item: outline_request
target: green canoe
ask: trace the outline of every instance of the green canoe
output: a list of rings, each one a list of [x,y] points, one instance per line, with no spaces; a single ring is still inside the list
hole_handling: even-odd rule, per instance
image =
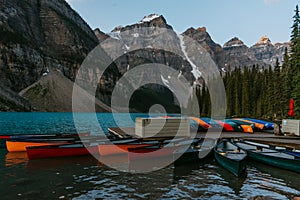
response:
[[[293,171],[300,173],[300,158],[289,154],[272,149],[268,148],[245,143],[243,142],[237,142],[236,145],[247,152],[250,158],[257,161],[270,165],[281,168]]]
[[[218,144],[214,149],[214,153],[216,161],[222,166],[230,172],[236,176],[240,176],[246,169],[246,161],[247,155],[246,151],[242,150],[238,147],[232,143],[226,140],[221,140]]]
[[[208,139],[204,140],[199,140],[198,142],[191,144],[191,146],[187,149],[179,149],[173,152],[173,160],[175,165],[180,165],[185,164],[191,162],[198,162],[211,157],[213,154],[212,155],[212,150],[214,147],[216,143],[215,140],[211,139]]]

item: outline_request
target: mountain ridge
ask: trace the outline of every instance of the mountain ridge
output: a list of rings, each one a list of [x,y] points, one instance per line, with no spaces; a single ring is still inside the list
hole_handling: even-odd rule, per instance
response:
[[[130,54],[115,61],[120,74],[125,74],[129,69],[146,61],[171,66],[178,71],[178,78],[183,75],[192,85],[198,79],[201,69],[197,69],[186,56],[182,45],[188,48],[181,38],[177,38],[176,34],[173,28],[162,15],[153,14],[145,17],[135,24],[117,27],[110,33],[105,33],[98,29],[92,30],[89,26],[69,4],[63,0],[26,0],[22,1],[13,0],[4,2],[0,8],[0,34],[4,36],[0,38],[0,80],[2,84],[0,90],[0,111],[29,111],[33,109],[44,111],[51,111],[51,106],[56,108],[52,111],[70,111],[70,104],[62,106],[63,102],[54,100],[49,102],[50,97],[39,94],[39,101],[32,93],[24,92],[18,93],[28,87],[33,86],[42,78],[53,73],[58,77],[62,75],[71,81],[74,81],[82,62],[92,49],[109,38],[114,38],[117,45],[121,32],[129,31],[133,29],[148,28],[163,28],[171,31],[174,43],[174,47],[181,49],[179,56],[157,49],[148,48],[142,51],[130,52]],[[222,46],[213,40],[205,27],[194,28],[190,27],[182,35],[187,36],[200,43],[211,56],[218,66],[220,71],[225,71],[231,66],[251,66],[255,64],[266,66],[274,63],[274,56],[281,54],[288,43],[282,44],[278,43],[274,44],[266,37],[262,38],[258,44],[248,47],[239,39],[235,38]],[[108,76],[98,83],[96,75],[86,72],[87,81],[103,89],[95,95],[109,105],[112,88],[119,75]],[[127,54],[130,47],[119,44]],[[157,91],[164,92],[163,88],[157,87]],[[48,84],[44,84],[43,89],[47,90]],[[162,82],[166,81],[166,77],[162,77]],[[57,69],[62,74],[56,74]],[[129,59],[131,56],[138,59]],[[68,81],[60,81],[65,84]],[[48,87],[54,93],[53,88]],[[63,95],[61,91],[57,93]],[[60,103],[62,108],[59,110]]]
[[[276,63],[276,58],[278,58],[280,63],[284,62],[283,61],[283,56],[285,48],[289,48],[289,42],[279,43],[272,43],[270,39],[265,35],[259,38],[258,42],[252,45],[253,46],[248,46],[236,36],[231,39],[223,45],[221,45],[212,40],[211,36],[207,31],[206,27],[201,27],[197,28],[191,27],[185,31],[181,34],[188,36],[201,44],[211,56],[215,62],[216,62],[220,69],[227,68],[231,65],[231,69],[238,66],[243,67],[251,67],[254,65],[259,65],[263,67],[274,66]],[[163,15],[155,14],[150,14],[149,16],[145,16],[142,20],[134,24],[123,26],[119,26],[115,28],[112,32],[107,34],[114,38],[114,33],[125,31],[130,29],[139,28],[146,23],[148,27],[159,27],[168,29],[173,30],[173,27],[167,23],[167,21]]]

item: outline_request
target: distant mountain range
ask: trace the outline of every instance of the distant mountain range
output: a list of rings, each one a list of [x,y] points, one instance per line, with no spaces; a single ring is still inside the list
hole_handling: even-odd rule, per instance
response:
[[[100,43],[109,38],[113,38],[120,32],[141,27],[159,27],[174,31],[163,16],[154,14],[145,17],[138,23],[124,27],[117,27],[110,33],[104,33],[97,29],[93,31],[85,21],[63,0],[26,0],[22,1],[16,0],[3,1],[0,7],[0,95],[0,111],[28,111],[32,110],[43,111],[71,111],[72,106],[71,96],[66,98],[66,94],[72,94],[72,88],[69,81],[73,81],[82,62],[88,53]],[[236,37],[232,39],[222,46],[214,42],[205,28],[191,28],[182,33],[197,41],[207,50],[221,71],[227,71],[229,66],[250,66],[257,64],[261,66],[274,65],[276,58],[282,59],[284,50],[290,44],[272,44],[267,37],[262,37],[256,45],[248,47]],[[113,81],[118,78],[131,68],[143,62],[143,60],[127,59],[146,54],[151,62],[166,64],[171,66],[192,83],[198,79],[202,69],[196,69],[188,60],[177,57],[167,52],[156,50],[133,52],[115,61],[115,66],[119,68],[119,72],[100,83],[102,88],[107,88],[106,92],[97,92],[96,97],[109,104]],[[93,85],[99,83],[95,74],[87,73],[86,77]],[[108,111],[105,106],[98,104],[97,111]],[[180,37],[175,44],[180,46]]]
[[[265,35],[260,38],[257,43],[250,47],[246,46],[243,41],[242,41],[237,37],[232,38],[222,46],[213,41],[209,33],[207,32],[205,27],[200,28],[190,28],[181,34],[185,35],[193,39],[201,44],[211,55],[211,56],[219,67],[221,69],[226,69],[230,65],[232,69],[237,66],[242,66],[240,67],[256,65],[257,64],[261,66],[274,66],[278,57],[280,64],[283,60],[283,55],[285,48],[289,48],[289,42],[283,43],[272,43],[270,39]],[[136,28],[147,27],[158,27],[165,28],[173,30],[172,26],[168,24],[165,18],[162,15],[152,14],[143,18],[140,22],[124,27],[120,26],[115,28],[111,33],[105,34],[98,29],[95,30],[95,33],[101,42],[109,37],[114,37],[115,33],[120,31],[124,31]]]

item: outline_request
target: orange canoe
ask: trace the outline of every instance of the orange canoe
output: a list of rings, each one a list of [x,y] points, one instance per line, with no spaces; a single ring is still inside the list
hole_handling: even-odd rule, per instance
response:
[[[212,128],[212,126],[201,119],[197,117],[190,117],[190,119],[196,122],[201,126],[206,129]]]
[[[55,142],[35,142],[17,141],[11,141],[7,140],[6,142],[7,150],[10,152],[22,152],[26,151],[26,147],[42,146],[57,145],[68,144],[67,142],[63,142],[59,141]]]
[[[252,133],[253,135],[254,131],[253,128],[249,125],[240,125],[242,128],[244,133]]]
[[[145,144],[141,143],[139,144],[135,143],[131,144],[130,143],[128,144],[99,144],[98,147],[99,152],[100,156],[116,155],[123,154],[127,153],[128,152],[128,148],[133,148],[144,147],[151,146],[151,144]]]
[[[235,120],[237,120],[250,123],[254,124],[257,129],[262,130],[263,130],[265,125],[263,124],[258,123],[250,121],[251,120],[247,120],[239,118],[235,118]]]

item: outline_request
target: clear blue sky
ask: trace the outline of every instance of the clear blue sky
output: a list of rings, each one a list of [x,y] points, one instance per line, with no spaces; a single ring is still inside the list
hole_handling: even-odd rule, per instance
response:
[[[237,36],[249,46],[255,44],[262,35],[266,35],[270,38],[272,42],[284,42],[289,41],[292,23],[292,17],[294,14],[295,7],[299,0],[67,0],[73,9],[77,11],[87,22],[93,29],[98,28],[105,32],[109,32],[115,27],[119,25],[127,25],[135,23],[139,21],[145,16],[154,13],[160,14],[164,16],[169,24],[173,26],[174,30],[181,33],[190,27],[200,27],[205,26],[214,41],[222,45],[232,37]]]

